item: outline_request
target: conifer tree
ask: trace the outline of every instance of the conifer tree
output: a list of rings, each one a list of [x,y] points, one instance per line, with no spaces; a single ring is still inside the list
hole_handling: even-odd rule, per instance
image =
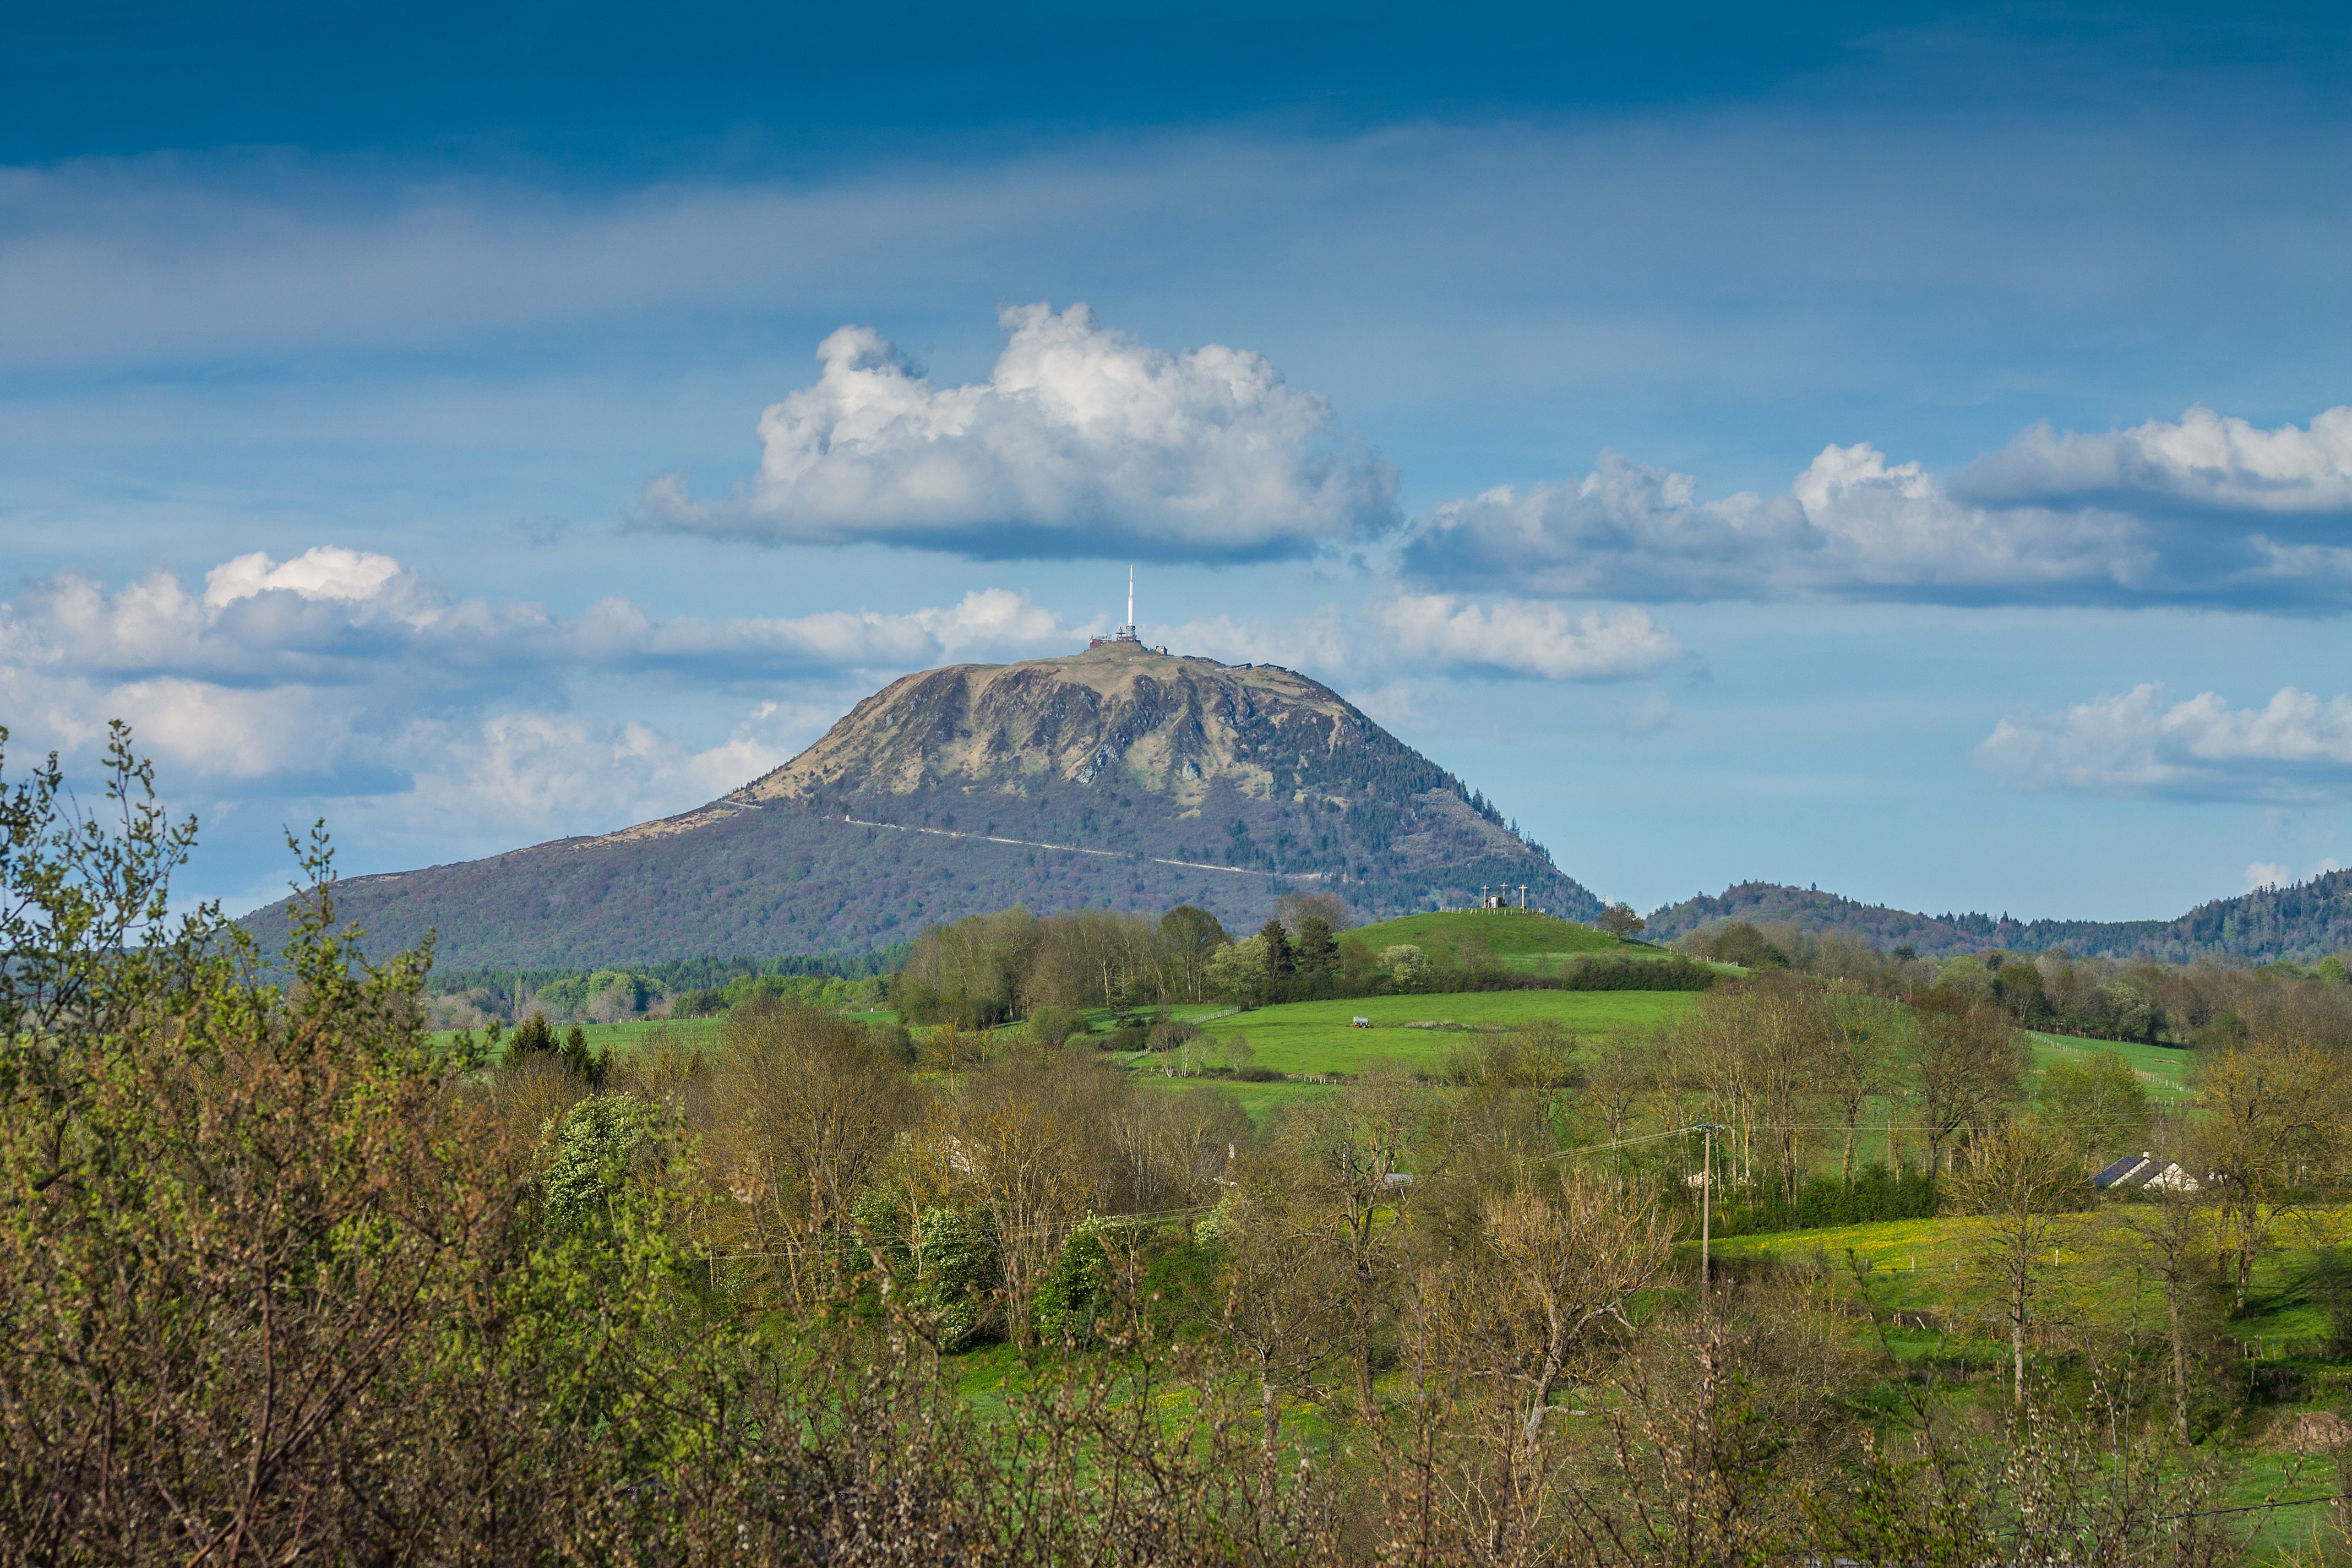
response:
[[[1296,954],[1287,931],[1278,919],[1270,919],[1261,929],[1259,935],[1265,941],[1265,962],[1268,977],[1278,984],[1286,981],[1296,971]]]

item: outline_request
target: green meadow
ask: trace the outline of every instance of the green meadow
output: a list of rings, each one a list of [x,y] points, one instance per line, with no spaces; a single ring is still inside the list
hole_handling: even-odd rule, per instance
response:
[[[590,1047],[625,1056],[665,1046],[709,1050],[719,1045],[725,1022],[723,1016],[681,1020],[649,1018],[611,1023],[590,1023],[579,1025]],[[436,1031],[431,1037],[445,1047],[456,1039],[457,1031]],[[566,1035],[573,1026],[554,1025],[559,1036]]]
[[[1357,1074],[1381,1065],[1424,1070],[1439,1068],[1454,1050],[1488,1029],[1498,1030],[1546,1019],[1590,1036],[1644,1031],[1679,1016],[1693,1002],[1692,993],[1590,992],[1533,990],[1359,998],[1286,1004],[1213,1018],[1202,1026],[1219,1041],[1244,1036],[1253,1049],[1255,1065],[1287,1073]],[[1350,1026],[1358,1016],[1372,1021],[1369,1029]],[[1458,1028],[1419,1027],[1415,1025],[1455,1025]]]

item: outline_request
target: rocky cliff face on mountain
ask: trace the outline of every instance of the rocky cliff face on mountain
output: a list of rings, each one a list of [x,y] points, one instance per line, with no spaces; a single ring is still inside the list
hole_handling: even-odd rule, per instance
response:
[[[1022,902],[1041,912],[1088,904],[1157,912],[1181,901],[1206,906],[1231,926],[1255,928],[1285,891],[1328,888],[1371,917],[1470,900],[1484,885],[1526,887],[1528,902],[1577,919],[1597,914],[1598,901],[1459,782],[1318,682],[1286,669],[1170,656],[1122,641],[1058,659],[945,668],[906,677],[865,700],[792,763],[699,809],[602,837],[560,840],[479,861],[344,881],[339,897],[380,950],[436,933],[440,963],[451,965],[583,965],[713,954],[853,953],[910,937],[925,924]]]

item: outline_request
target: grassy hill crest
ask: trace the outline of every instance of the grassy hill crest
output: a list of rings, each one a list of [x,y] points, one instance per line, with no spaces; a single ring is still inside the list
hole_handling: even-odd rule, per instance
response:
[[[1601,953],[1665,957],[1651,944],[1622,941],[1590,925],[1526,910],[1486,910],[1473,909],[1417,913],[1376,922],[1349,933],[1365,942],[1376,954],[1391,945],[1407,944],[1422,946],[1433,960],[1457,964],[1465,954],[1483,949],[1508,967],[1539,967],[1549,962]]]

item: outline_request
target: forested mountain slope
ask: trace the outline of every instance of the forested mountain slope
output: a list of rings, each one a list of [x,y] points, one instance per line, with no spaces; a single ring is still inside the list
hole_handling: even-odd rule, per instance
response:
[[[1884,949],[1906,944],[1926,957],[1995,949],[2032,952],[2061,948],[2080,956],[2145,957],[2176,963],[2204,957],[2261,962],[2306,962],[2352,947],[2352,871],[2333,871],[2304,882],[2210,901],[2174,920],[2112,921],[2016,919],[1975,913],[1933,916],[1859,902],[1816,889],[1758,882],[1736,884],[1718,896],[1702,895],[1655,910],[1649,916],[1649,934],[1661,941],[1731,920],[1783,921],[1811,931],[1845,933]]]
[[[1375,918],[1475,899],[1482,884],[1528,884],[1529,903],[1577,919],[1597,914],[1598,901],[1458,781],[1318,682],[1287,670],[1164,655],[1133,643],[1111,643],[1064,658],[945,668],[906,677],[865,700],[792,763],[698,810],[601,837],[562,840],[474,862],[344,881],[343,909],[372,930],[376,949],[437,932],[440,962],[461,965],[600,964],[718,953],[856,952],[909,937],[924,924],[1024,902],[1041,911],[1090,903],[1156,911],[1183,900],[1208,907],[1230,926],[1255,927],[1286,890],[1328,888]],[[265,928],[283,919],[274,908],[253,918]]]

